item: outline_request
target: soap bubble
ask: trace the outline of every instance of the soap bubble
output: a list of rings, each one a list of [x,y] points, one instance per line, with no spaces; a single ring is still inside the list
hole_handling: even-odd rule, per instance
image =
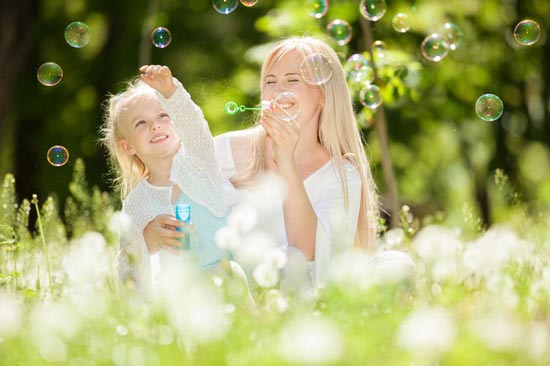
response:
[[[461,30],[459,26],[453,23],[446,23],[440,27],[438,33],[446,39],[449,46],[450,50],[456,50],[460,45],[462,41],[464,34],[462,30]]]
[[[58,84],[62,80],[63,76],[63,71],[61,67],[57,64],[53,62],[49,62],[42,64],[39,68],[37,72],[37,78],[39,82],[45,86],[54,86]]]
[[[527,46],[532,45],[538,41],[541,35],[541,29],[538,23],[532,20],[527,19],[523,20],[517,24],[514,30],[514,38],[519,44]]]
[[[158,48],[164,48],[168,46],[171,42],[171,40],[172,40],[170,31],[167,28],[163,27],[159,27],[155,29],[154,29],[151,35],[152,43]]]
[[[362,54],[353,54],[348,58],[343,67],[347,77],[350,81],[367,84],[371,83],[374,79],[374,71],[369,62]]]
[[[277,116],[279,118],[284,121],[289,121],[296,120],[301,111],[299,103],[296,97],[293,93],[289,92],[283,92],[276,97],[272,102],[270,107]]]
[[[475,111],[478,117],[485,121],[494,121],[501,117],[503,110],[503,103],[501,99],[497,96],[493,94],[488,94],[483,95],[478,98],[475,104]]]
[[[428,60],[435,62],[441,61],[448,53],[449,49],[449,45],[447,41],[444,37],[439,34],[431,34],[425,38],[421,45],[421,50],[422,56]]]
[[[258,2],[258,0],[240,0],[241,4],[248,7],[251,7],[257,4]]]
[[[392,19],[392,28],[398,32],[403,33],[407,32],[410,28],[411,24],[410,19],[408,15],[404,13],[397,13]]]
[[[47,155],[47,159],[50,164],[57,167],[65,165],[68,162],[69,158],[69,154],[68,150],[64,147],[60,145],[55,145],[57,146],[53,146],[48,150]]]
[[[376,21],[382,18],[386,11],[386,5],[385,0],[362,0],[359,5],[359,9],[362,16],[371,21]]]
[[[91,33],[89,28],[86,24],[82,22],[77,21],[71,23],[66,27],[64,35],[66,42],[72,47],[77,48],[81,48],[85,46],[89,43],[91,37]]]
[[[361,90],[360,95],[360,100],[361,104],[368,108],[373,110],[377,108],[381,105],[382,101],[381,93],[379,87],[373,84],[371,84],[366,86]]]
[[[213,7],[218,13],[223,14],[228,14],[233,12],[237,7],[239,3],[239,0],[213,0],[212,3]]]
[[[326,28],[328,36],[337,42],[337,44],[341,46],[347,44],[351,40],[352,36],[352,28],[347,21],[338,19],[331,21]]]
[[[307,0],[307,6],[309,10],[309,15],[313,17],[318,19],[321,18],[327,14],[329,7],[328,0]]]
[[[320,54],[311,54],[303,59],[300,68],[300,72],[303,79],[308,83],[316,85],[320,85],[325,83],[331,78],[333,71],[331,63],[326,57]]]

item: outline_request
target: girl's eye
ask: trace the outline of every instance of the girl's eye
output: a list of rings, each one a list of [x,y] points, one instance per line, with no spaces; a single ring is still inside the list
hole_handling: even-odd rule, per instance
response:
[[[146,123],[145,120],[141,120],[136,122],[134,127],[136,128],[137,127],[141,125]]]

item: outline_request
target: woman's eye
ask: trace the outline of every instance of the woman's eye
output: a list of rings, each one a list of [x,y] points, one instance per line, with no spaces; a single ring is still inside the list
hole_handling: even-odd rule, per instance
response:
[[[169,118],[169,115],[166,113],[162,113],[158,116],[161,118]]]
[[[275,84],[275,81],[268,81],[265,83],[269,85],[270,84]]]

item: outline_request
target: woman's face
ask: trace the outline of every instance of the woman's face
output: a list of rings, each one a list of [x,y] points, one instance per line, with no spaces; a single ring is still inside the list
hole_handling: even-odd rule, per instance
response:
[[[301,111],[297,118],[297,122],[301,125],[307,124],[311,121],[318,121],[320,112],[324,101],[323,89],[319,86],[309,84],[303,80],[300,72],[300,68],[302,59],[297,51],[291,51],[276,63],[266,70],[266,74],[262,83],[262,100],[272,101],[280,94],[284,92],[290,92],[295,95],[300,107]],[[292,109],[292,106],[287,107]]]

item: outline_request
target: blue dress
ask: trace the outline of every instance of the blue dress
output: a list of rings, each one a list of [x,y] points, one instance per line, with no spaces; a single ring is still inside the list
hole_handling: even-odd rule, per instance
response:
[[[223,260],[227,260],[231,259],[230,253],[218,247],[215,241],[215,235],[218,230],[226,225],[226,214],[222,217],[216,217],[207,209],[189,198],[181,191],[174,205],[184,203],[191,205],[191,211],[190,222],[194,224],[194,229],[190,234],[190,250],[184,250],[184,256],[189,259],[199,268],[204,269],[212,266]]]

